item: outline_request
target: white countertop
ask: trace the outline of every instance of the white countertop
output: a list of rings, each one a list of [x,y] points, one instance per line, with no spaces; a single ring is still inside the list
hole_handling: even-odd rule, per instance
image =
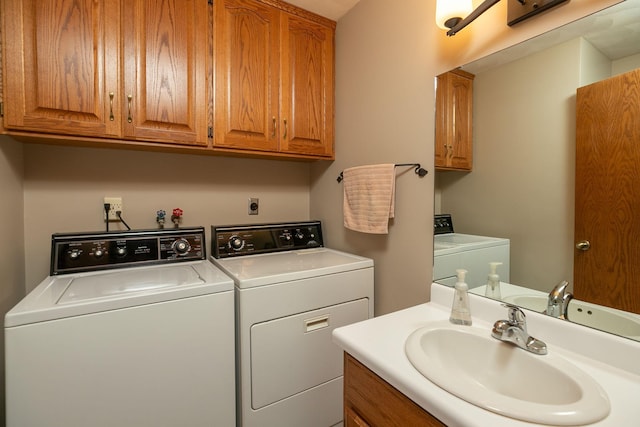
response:
[[[404,352],[405,341],[412,332],[430,322],[448,319],[454,289],[434,283],[431,289],[431,302],[364,321],[334,330],[333,337],[337,344],[381,377],[449,427],[512,427],[537,425],[501,416],[471,404],[445,391],[421,375],[410,363]],[[547,343],[549,351],[559,354],[592,376],[606,391],[611,402],[611,411],[608,417],[591,426],[625,426],[640,425],[640,343],[556,319],[538,313],[526,312],[529,333]],[[473,326],[487,329],[488,334],[495,320],[506,318],[506,310],[499,302],[475,295],[469,294]]]

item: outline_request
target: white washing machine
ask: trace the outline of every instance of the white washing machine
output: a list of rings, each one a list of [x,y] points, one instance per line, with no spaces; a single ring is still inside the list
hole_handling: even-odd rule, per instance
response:
[[[374,277],[372,260],[323,247],[321,223],[314,221],[299,223],[212,227],[212,262],[234,279],[236,296],[236,317],[238,425],[245,427],[326,427],[343,424],[343,352],[332,340],[332,329],[373,317]]]
[[[497,270],[501,280],[508,283],[510,276],[510,239],[502,238],[455,233],[453,227],[451,215],[447,214],[439,214],[434,217],[434,258],[433,281],[453,287],[456,281],[456,269],[467,269],[466,282],[470,288],[486,285],[490,268],[489,263],[494,262],[502,263]]]
[[[235,394],[234,303],[233,282],[206,259],[204,228],[101,233],[58,234],[53,236],[51,274],[10,311],[5,316],[7,427],[118,427],[235,426]]]

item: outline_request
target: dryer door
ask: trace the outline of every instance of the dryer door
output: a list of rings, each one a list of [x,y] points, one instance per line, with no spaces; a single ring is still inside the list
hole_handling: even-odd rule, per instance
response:
[[[252,408],[255,410],[324,383],[343,375],[343,359],[342,350],[332,342],[332,330],[368,318],[368,299],[362,299],[256,324],[251,329]]]

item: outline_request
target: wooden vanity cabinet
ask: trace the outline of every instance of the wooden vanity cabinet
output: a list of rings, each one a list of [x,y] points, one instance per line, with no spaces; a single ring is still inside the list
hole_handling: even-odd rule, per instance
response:
[[[3,12],[4,40],[3,64],[4,86],[4,125],[6,129],[51,134],[207,145],[207,104],[211,91],[207,90],[208,32],[208,3],[204,0],[73,0],[5,0]]]
[[[285,156],[330,158],[334,157],[334,62],[334,41],[335,23],[286,4],[271,0],[217,0],[214,5],[215,96],[214,147],[249,152],[274,152]]]
[[[381,378],[349,354],[344,352],[344,427],[447,427],[441,422],[423,409]]]
[[[472,135],[473,82],[474,75],[459,69],[451,71],[437,76],[436,103],[435,167],[439,170],[452,170],[471,171],[473,154]]]

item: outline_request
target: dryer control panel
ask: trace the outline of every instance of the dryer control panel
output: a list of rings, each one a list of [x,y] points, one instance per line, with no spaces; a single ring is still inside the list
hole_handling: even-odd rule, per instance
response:
[[[323,246],[322,234],[320,221],[268,224],[229,226],[212,226],[212,248],[211,252],[214,258],[223,258],[237,256],[321,247]]]
[[[59,233],[52,235],[51,263],[50,274],[54,275],[151,264],[157,264],[205,259],[205,235],[203,227],[195,227],[181,229],[137,230],[121,232],[87,233]]]

